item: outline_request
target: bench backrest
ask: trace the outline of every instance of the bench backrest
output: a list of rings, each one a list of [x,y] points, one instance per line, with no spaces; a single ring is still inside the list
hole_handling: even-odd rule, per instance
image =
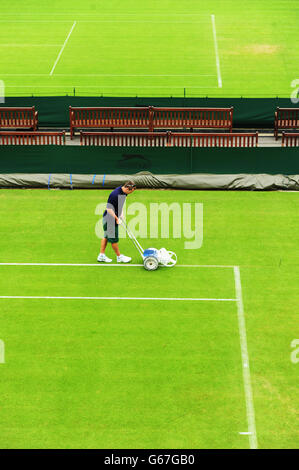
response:
[[[74,127],[138,127],[147,128],[149,124],[148,121],[148,108],[122,107],[104,107],[74,108],[70,107],[70,119]]]
[[[65,130],[60,132],[0,132],[0,145],[65,145]]]
[[[25,107],[21,108],[11,107],[0,107],[0,128],[7,128],[11,127],[15,128],[22,127],[31,128],[31,127],[35,128],[37,124],[37,118],[38,114],[34,106],[32,107]]]
[[[299,127],[299,108],[279,108],[279,106],[276,110],[275,116],[278,127],[282,128]]]
[[[133,133],[129,132],[83,132],[83,130],[80,134],[80,141],[81,145],[111,146],[122,146],[127,147],[131,146],[150,147],[162,147],[167,146],[167,139],[169,133],[163,132],[164,133],[137,132]]]
[[[256,147],[258,144],[258,132],[254,133],[242,133],[238,134],[226,133],[210,133],[206,134],[194,133],[173,133],[170,131],[166,132],[154,133],[136,132],[132,133],[128,132],[87,132],[81,131],[80,136],[81,145],[112,146],[121,146],[160,147],[172,146],[175,147]]]
[[[153,108],[153,128],[182,128],[186,127],[191,128],[221,128],[232,129],[233,112],[233,108]]]
[[[299,146],[299,133],[287,133],[283,132],[282,135],[282,146],[285,147],[294,147]]]
[[[227,129],[232,132],[233,108],[166,108],[144,107],[132,107],[128,108],[122,107],[112,107],[76,108],[70,107],[70,127],[71,137],[73,134],[73,129],[79,128],[148,128],[151,133],[156,128],[182,128],[186,127],[193,128],[220,128]]]
[[[197,133],[171,133],[172,141],[174,146],[183,147],[258,147],[258,132],[253,133],[235,133],[237,134],[230,133],[226,134],[222,133],[207,133],[203,134]]]

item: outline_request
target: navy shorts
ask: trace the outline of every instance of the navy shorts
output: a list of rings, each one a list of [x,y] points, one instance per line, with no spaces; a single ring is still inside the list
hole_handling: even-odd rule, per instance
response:
[[[107,220],[104,216],[103,221],[103,226],[104,234],[104,238],[106,238],[108,242],[113,243],[118,243],[119,239],[118,232],[118,224],[114,223],[114,221],[109,221],[109,226],[107,230]]]

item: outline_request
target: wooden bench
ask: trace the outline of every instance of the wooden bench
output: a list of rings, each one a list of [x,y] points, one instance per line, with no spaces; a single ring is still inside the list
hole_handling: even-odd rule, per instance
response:
[[[13,107],[0,107],[0,129],[11,128],[27,128],[36,131],[38,126],[38,113],[35,109],[35,107],[25,107],[21,108]]]
[[[299,133],[290,133],[282,132],[282,146],[285,147],[295,147],[299,146]]]
[[[147,147],[254,147],[258,146],[258,132],[254,133],[242,133],[238,134],[228,133],[207,133],[203,134],[197,133],[172,133],[171,131],[154,133],[150,132],[91,132],[81,131],[80,136],[80,141],[81,145],[110,146],[118,146],[128,147],[132,146]]]
[[[80,136],[80,144],[85,146],[89,145],[96,146],[118,146],[128,147],[132,146],[147,147],[165,147],[169,142],[170,137],[168,132],[159,133],[145,132],[87,132],[81,131]]]
[[[193,129],[197,128],[206,129],[225,129],[232,133],[233,117],[233,107],[229,108],[153,108],[153,129],[162,128],[186,128]]]
[[[181,147],[258,147],[258,132],[253,133],[171,133],[172,142],[172,146]]]
[[[96,128],[110,128],[111,131],[115,128],[147,129],[152,132],[156,129],[188,128],[192,130],[193,128],[212,129],[225,129],[232,133],[233,113],[233,108],[166,108],[144,107],[132,107],[128,108],[120,107],[116,107],[76,108],[70,107],[70,136],[73,137],[75,129]]]
[[[0,145],[65,145],[65,131],[57,132],[32,132],[28,131],[26,132],[0,132]]]
[[[294,130],[298,129],[299,131],[299,108],[281,108],[277,107],[275,114],[274,130],[274,134],[276,141],[278,138],[278,134],[279,130],[283,129]]]
[[[92,128],[111,128],[109,129],[118,128],[149,128],[149,118],[148,107],[90,107],[86,108],[80,107],[75,108],[70,106],[69,110],[70,116],[70,135],[72,140],[75,129]]]

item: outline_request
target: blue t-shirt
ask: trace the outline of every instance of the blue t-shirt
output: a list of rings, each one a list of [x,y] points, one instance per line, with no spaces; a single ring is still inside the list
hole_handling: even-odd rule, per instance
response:
[[[113,190],[110,194],[107,203],[106,209],[103,215],[105,218],[107,215],[107,208],[108,208],[112,209],[115,213],[117,217],[122,213],[123,206],[125,202],[126,198],[127,195],[122,191],[122,186],[120,186]]]

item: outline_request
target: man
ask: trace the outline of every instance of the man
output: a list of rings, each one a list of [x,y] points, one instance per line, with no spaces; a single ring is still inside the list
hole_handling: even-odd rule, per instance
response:
[[[113,249],[117,256],[117,263],[130,263],[131,258],[121,254],[118,245],[119,238],[118,235],[118,225],[121,224],[121,219],[123,208],[127,195],[133,193],[137,186],[131,181],[127,181],[123,186],[118,187],[110,193],[107,203],[107,207],[103,215],[103,221],[104,237],[101,241],[101,250],[97,260],[99,262],[104,262],[108,263],[113,261],[105,255],[105,250],[109,241]]]

